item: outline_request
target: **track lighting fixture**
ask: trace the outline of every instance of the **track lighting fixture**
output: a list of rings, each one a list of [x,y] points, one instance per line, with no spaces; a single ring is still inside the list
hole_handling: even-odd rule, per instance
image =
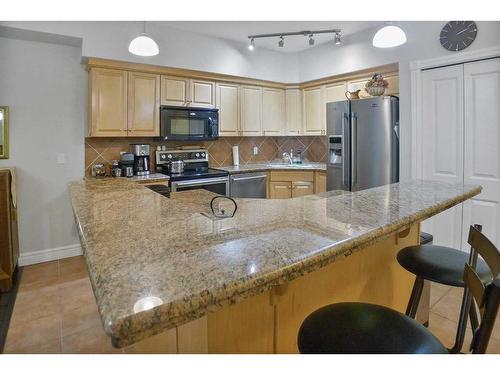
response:
[[[146,21],[144,21],[143,26],[143,33],[142,33],[131,41],[128,48],[129,52],[135,55],[142,56],[154,56],[159,54],[159,49],[158,45],[150,36],[146,34]]]
[[[280,37],[279,43],[278,41],[278,46],[280,47],[284,47],[284,38],[282,34]]]
[[[340,45],[342,41],[341,40],[341,34],[342,33],[339,32],[335,33],[334,40],[334,44],[336,45]]]
[[[247,37],[250,39],[249,50],[254,50],[254,39],[261,38],[274,38],[279,37],[278,45],[280,48],[284,47],[284,36],[303,36],[308,38],[308,42],[310,46],[314,46],[315,42],[314,35],[319,34],[335,34],[334,39],[334,44],[341,44],[341,29],[330,29],[326,30],[307,30],[295,32],[274,33],[270,34],[263,34],[251,35]]]

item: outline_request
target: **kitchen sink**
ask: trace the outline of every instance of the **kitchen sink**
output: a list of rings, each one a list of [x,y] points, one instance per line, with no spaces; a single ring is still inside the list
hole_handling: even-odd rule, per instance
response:
[[[313,168],[317,168],[317,166],[305,164],[298,164],[280,163],[271,163],[267,165],[270,168],[281,168],[300,169]]]

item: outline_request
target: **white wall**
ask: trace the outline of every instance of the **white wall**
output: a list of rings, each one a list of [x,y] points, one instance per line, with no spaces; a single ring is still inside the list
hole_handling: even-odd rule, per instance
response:
[[[0,25],[4,27],[15,28],[68,36],[82,38],[82,57],[96,57],[182,68],[284,82],[297,82],[299,77],[298,70],[297,56],[264,49],[260,49],[258,53],[249,51],[246,44],[202,35],[174,29],[163,23],[147,22],[147,32],[156,40],[160,47],[159,55],[147,58],[131,55],[128,51],[128,46],[131,40],[143,30],[143,22],[26,22],[2,21]]]
[[[409,65],[411,61],[426,59],[456,53],[447,51],[440,46],[439,39],[440,31],[445,22],[401,22],[401,26],[405,30],[408,40],[406,44],[392,49],[381,49],[373,47],[371,43],[375,30],[367,30],[345,39],[343,46],[322,45],[301,52],[298,57],[300,81],[306,81],[392,63],[399,63],[400,112],[401,134],[401,178],[405,179],[411,177],[411,119],[410,70]],[[494,46],[500,46],[500,22],[478,22],[478,34],[476,40],[466,51]]]
[[[81,64],[81,53],[80,48],[51,44],[0,38],[0,105],[8,105],[10,112],[10,160],[0,160],[0,166],[16,166],[18,173],[19,220],[20,247],[23,258],[31,252],[68,246],[74,249],[79,240],[76,232],[66,184],[70,181],[82,178],[84,169],[84,147],[87,82],[85,69]],[[66,164],[56,164],[57,153],[65,153]]]

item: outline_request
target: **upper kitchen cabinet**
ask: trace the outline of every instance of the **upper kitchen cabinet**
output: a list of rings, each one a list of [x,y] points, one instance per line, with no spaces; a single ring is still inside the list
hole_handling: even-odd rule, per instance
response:
[[[300,89],[287,89],[285,93],[285,106],[286,112],[285,131],[285,135],[300,135],[303,133],[302,124],[302,93]]]
[[[241,135],[258,136],[262,135],[262,88],[257,86],[241,86],[240,89],[241,123]]]
[[[262,119],[263,135],[270,136],[284,135],[285,121],[285,93],[283,89],[263,88],[262,93]]]
[[[161,76],[161,105],[181,106],[204,107],[212,108],[215,107],[215,82],[210,81],[170,76]]]
[[[127,136],[127,85],[128,77],[126,71],[110,69],[94,68],[89,71],[90,118],[90,130],[89,135],[97,137],[101,136]]]
[[[216,88],[216,105],[219,110],[219,134],[222,136],[236,136],[240,135],[240,116],[239,93],[239,85],[235,84],[217,83]]]
[[[316,87],[304,89],[303,94],[303,103],[304,125],[304,135],[322,135],[326,134],[326,110],[324,98],[324,86]]]
[[[161,105],[182,106],[186,106],[189,100],[189,94],[190,88],[189,83],[189,79],[180,77],[166,76],[161,76]]]
[[[214,108],[215,106],[215,82],[211,81],[208,81],[192,79],[190,82],[190,98],[188,102],[188,106]]]
[[[347,99],[345,95],[347,87],[346,82],[341,82],[339,83],[329,84],[325,86],[325,102],[327,103],[346,100]]]
[[[128,136],[159,136],[159,117],[160,95],[160,76],[153,74],[134,72],[128,72]]]

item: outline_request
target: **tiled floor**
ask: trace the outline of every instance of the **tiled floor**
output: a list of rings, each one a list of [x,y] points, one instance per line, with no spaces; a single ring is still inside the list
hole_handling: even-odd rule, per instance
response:
[[[5,353],[120,353],[124,352],[111,346],[109,337],[105,335],[100,320],[84,262],[82,256],[30,266],[24,268],[5,346]],[[457,320],[461,301],[461,289],[433,284],[431,290],[430,330],[449,348],[454,341]],[[488,350],[489,353],[500,353],[500,323],[497,322]],[[469,346],[471,336],[468,330],[464,350]]]

